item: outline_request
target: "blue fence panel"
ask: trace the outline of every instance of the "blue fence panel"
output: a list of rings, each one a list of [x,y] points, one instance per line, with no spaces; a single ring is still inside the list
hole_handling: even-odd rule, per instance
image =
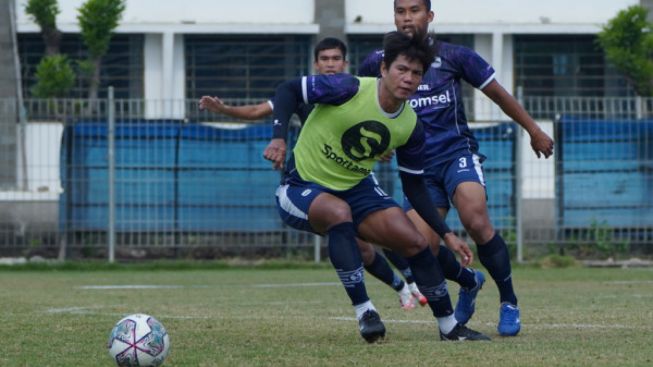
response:
[[[117,232],[260,231],[279,230],[282,225],[277,213],[274,200],[274,191],[279,181],[279,174],[260,156],[271,136],[269,126],[252,126],[235,130],[169,121],[116,123],[115,148],[116,166],[115,177],[116,212],[116,228]],[[60,202],[60,228],[67,231],[105,231],[108,225],[107,128],[104,122],[81,122],[65,128],[61,153],[61,177],[64,189]]]
[[[587,119],[575,116],[563,116],[557,125],[557,154],[558,176],[557,199],[559,222],[562,228],[588,228],[598,225],[616,228],[643,228],[653,226],[653,148],[653,120],[605,120]]]

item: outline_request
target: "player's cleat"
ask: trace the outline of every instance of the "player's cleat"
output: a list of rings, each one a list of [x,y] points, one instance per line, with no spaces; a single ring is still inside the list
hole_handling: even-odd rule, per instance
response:
[[[384,325],[381,319],[379,314],[374,310],[367,310],[362,316],[359,321],[359,328],[361,336],[369,343],[373,343],[380,339],[384,338],[386,330]]]
[[[482,287],[485,281],[485,277],[483,273],[477,270],[471,270],[474,272],[476,281],[476,286],[470,289],[460,288],[459,295],[454,314],[456,319],[460,324],[465,325],[471,318],[475,311],[475,303],[478,292]]]
[[[458,323],[450,333],[446,334],[440,332],[440,336],[441,340],[446,341],[475,341],[492,340],[487,336],[474,330],[468,328],[462,324]]]
[[[399,296],[399,300],[401,308],[405,310],[410,310],[415,308],[415,300],[409,289],[405,284],[404,286],[401,290],[397,292]]]
[[[409,283],[408,286],[414,298],[418,301],[421,306],[425,306],[428,302],[426,298],[419,290],[415,283],[413,282],[414,283]]]
[[[515,336],[519,333],[521,324],[520,321],[520,309],[516,306],[509,303],[502,303],[500,309],[499,322],[497,328],[498,333],[502,336]]]

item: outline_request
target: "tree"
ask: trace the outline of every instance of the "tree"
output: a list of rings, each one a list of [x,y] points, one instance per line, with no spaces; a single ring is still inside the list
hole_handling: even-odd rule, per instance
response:
[[[92,100],[97,99],[100,80],[100,70],[102,58],[107,52],[113,32],[118,25],[123,13],[125,9],[125,0],[88,0],[79,9],[79,14],[77,18],[81,29],[81,35],[84,42],[88,49],[89,57],[83,68],[87,71],[90,76],[88,99]]]
[[[635,5],[621,11],[612,19],[608,23],[598,35],[598,42],[604,50],[607,58],[626,78],[634,88],[636,93],[641,96],[653,96],[653,23],[647,20],[648,10],[644,7]]]
[[[59,53],[60,42],[61,38],[61,33],[57,28],[56,21],[56,17],[60,12],[58,5],[57,0],[29,0],[25,9],[26,13],[31,16],[32,20],[36,22],[41,29],[41,33],[46,46],[46,55],[54,55]]]
[[[65,97],[75,84],[75,74],[71,67],[67,57],[64,55],[57,54],[44,57],[39,64],[36,71],[37,83],[32,89],[32,94],[38,98],[58,98]]]

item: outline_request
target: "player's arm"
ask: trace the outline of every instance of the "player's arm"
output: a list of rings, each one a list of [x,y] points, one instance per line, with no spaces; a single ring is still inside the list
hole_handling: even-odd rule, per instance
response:
[[[466,243],[454,234],[439,214],[433,201],[427,189],[423,176],[423,168],[424,134],[422,125],[419,120],[416,127],[407,143],[397,149],[397,159],[403,191],[410,203],[423,220],[443,239],[448,248],[460,255],[462,265],[465,266],[472,262],[473,258],[473,254]]]
[[[541,129],[528,113],[511,94],[506,91],[495,79],[486,86],[481,91],[501,108],[503,112],[520,125],[527,131],[531,139],[531,145],[538,158],[543,154],[547,158],[553,154],[554,141]]]
[[[257,120],[262,118],[271,114],[273,110],[271,101],[267,101],[262,103],[253,105],[235,106],[227,105],[219,97],[203,96],[199,102],[200,111],[206,109],[214,113],[221,113],[233,117],[248,120]]]

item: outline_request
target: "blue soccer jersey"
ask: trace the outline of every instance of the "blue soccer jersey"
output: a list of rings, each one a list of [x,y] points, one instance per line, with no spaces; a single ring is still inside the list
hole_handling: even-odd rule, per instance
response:
[[[437,47],[437,57],[423,77],[420,85],[416,93],[410,97],[410,104],[420,118],[424,125],[426,143],[425,154],[425,159],[427,167],[440,164],[461,154],[473,154],[478,152],[478,143],[470,129],[464,110],[462,96],[461,79],[478,89],[482,89],[495,79],[495,71],[481,56],[471,49],[461,46],[438,41],[434,41],[434,47]],[[380,76],[380,67],[383,57],[383,51],[376,51],[369,55],[360,66],[358,72],[359,76]]]

